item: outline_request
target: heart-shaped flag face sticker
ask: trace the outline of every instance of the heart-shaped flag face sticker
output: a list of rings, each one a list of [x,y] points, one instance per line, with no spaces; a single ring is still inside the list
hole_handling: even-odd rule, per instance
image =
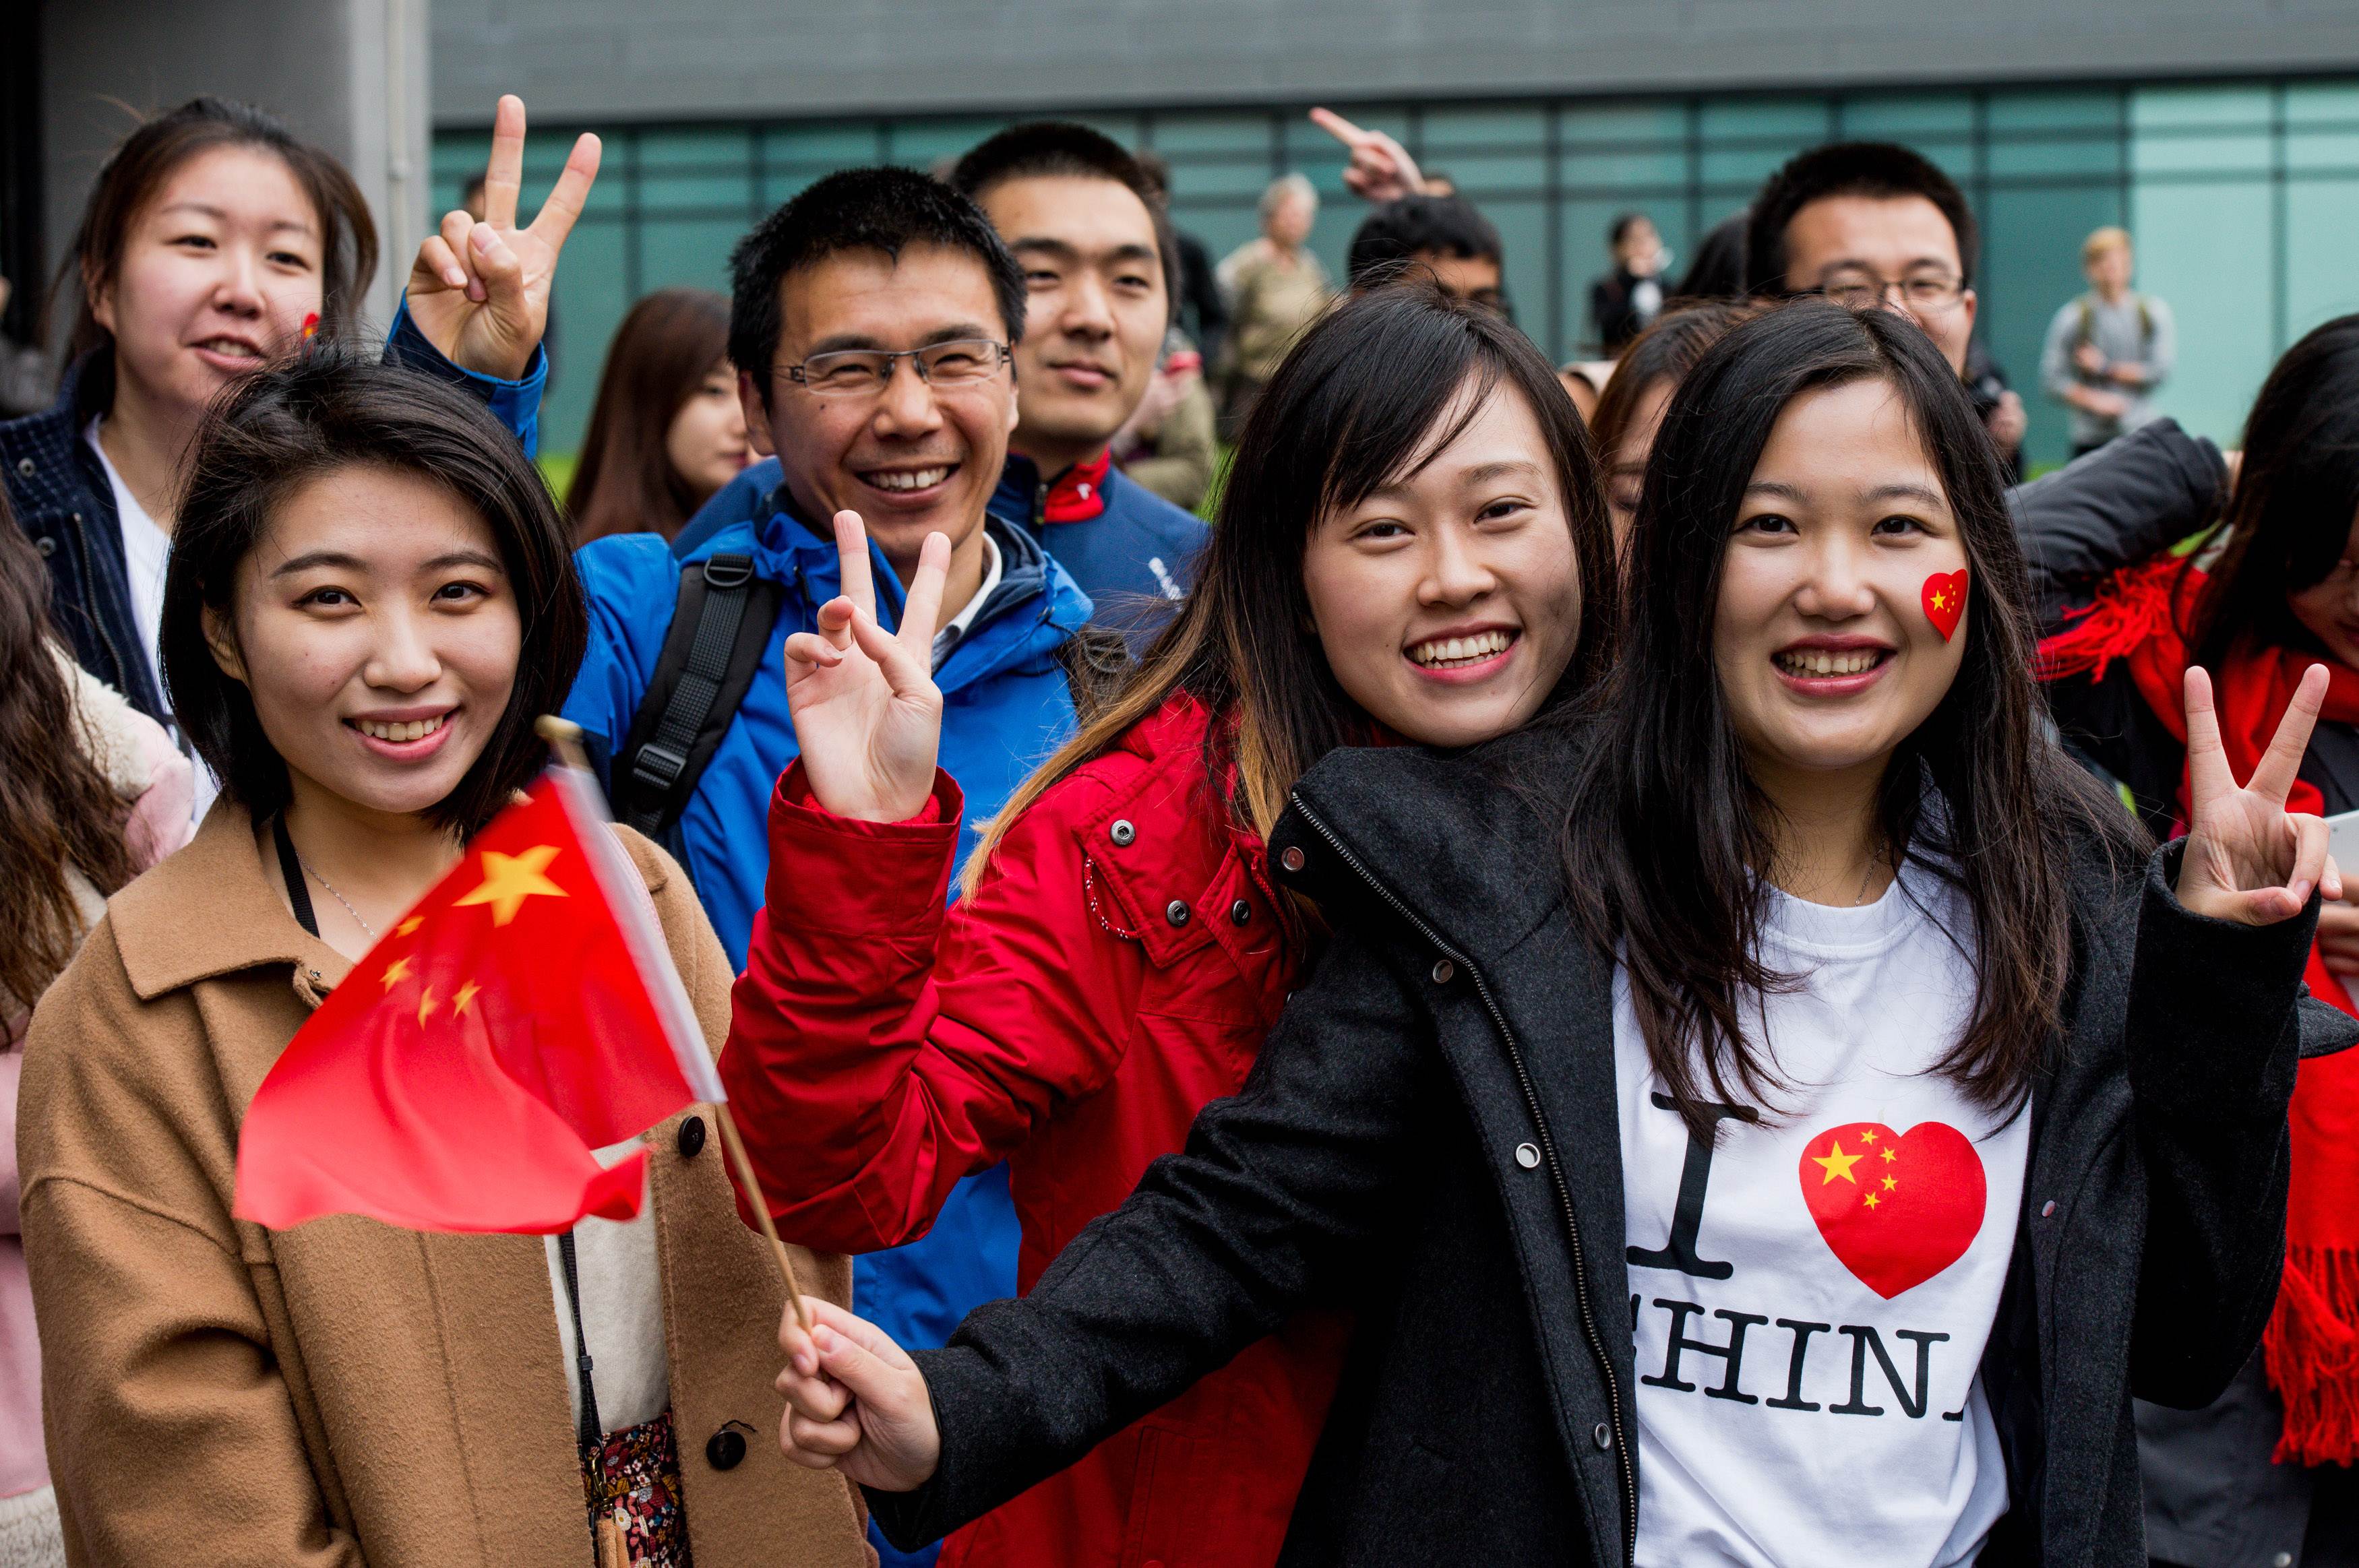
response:
[[[1931,622],[1946,642],[1951,639],[1962,616],[1967,598],[1968,569],[1962,568],[1953,573],[1930,575],[1920,589],[1922,606]]]
[[[1803,1195],[1820,1231],[1837,1259],[1864,1283],[1886,1301],[1936,1276],[1962,1258],[1981,1228],[1986,1206],[1986,1177],[1978,1153],[1965,1135],[1943,1122],[1926,1121],[1899,1135],[1879,1122],[1848,1124],[1816,1133],[1807,1141],[1799,1172]]]

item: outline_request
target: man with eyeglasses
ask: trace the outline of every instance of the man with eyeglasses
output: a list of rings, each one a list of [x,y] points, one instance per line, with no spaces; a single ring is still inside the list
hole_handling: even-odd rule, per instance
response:
[[[1956,183],[1924,157],[1892,143],[1843,143],[1818,147],[1798,156],[1771,176],[1755,200],[1747,237],[1747,292],[1770,297],[1818,292],[1851,308],[1890,308],[1914,319],[1964,379],[1978,302],[1969,274],[1978,238],[1974,219]],[[2001,390],[1984,407],[1985,422],[2002,456],[2010,457],[2022,442],[2027,416],[2018,394]]]
[[[1110,446],[1155,383],[1174,309],[1177,250],[1161,189],[1133,156],[1099,132],[1066,122],[1033,122],[1003,130],[965,154],[949,173],[948,183],[977,204],[1017,260],[1024,284],[1024,328],[1014,342],[1014,383],[1021,411],[989,509],[1006,524],[1027,533],[1065,567],[1093,603],[1095,623],[1142,648],[1192,582],[1193,559],[1208,535],[1204,523],[1128,478],[1112,460]],[[776,463],[758,461],[710,499],[684,530],[684,538],[756,515],[779,477]]]

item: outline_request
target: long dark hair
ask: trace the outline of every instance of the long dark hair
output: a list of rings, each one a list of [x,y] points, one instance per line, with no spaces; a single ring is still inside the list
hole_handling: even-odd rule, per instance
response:
[[[1710,346],[1759,308],[1745,300],[1711,298],[1673,303],[1623,351],[1590,421],[1591,432],[1600,460],[1609,464],[1650,388],[1667,379],[1675,385],[1685,378]]]
[[[2059,1017],[2071,947],[2068,860],[2080,843],[2131,850],[2137,831],[2046,735],[2030,673],[2034,642],[2024,573],[1994,451],[1962,386],[1921,330],[1900,317],[1806,299],[1743,322],[1706,353],[1672,399],[1652,453],[1632,541],[1625,642],[1598,707],[1593,741],[1566,817],[1563,843],[1570,895],[1591,937],[1610,952],[1618,943],[1651,1062],[1699,1136],[1710,1136],[1709,1101],[1760,1104],[1781,1082],[1744,1031],[1743,1013],[1757,998],[1797,982],[1765,967],[1759,952],[1774,809],[1752,779],[1727,710],[1712,651],[1724,553],[1747,485],[1778,416],[1799,395],[1871,378],[1895,386],[1938,470],[1968,558],[1974,603],[1961,667],[1947,695],[1892,758],[1876,807],[1884,840],[1955,882],[1972,914],[1977,1000],[1963,1035],[1936,1066],[1979,1105],[2019,1105]],[[1929,778],[1947,810],[1925,812],[1922,783]]]
[[[235,386],[209,412],[194,447],[167,575],[160,639],[165,679],[179,722],[223,785],[257,820],[285,806],[291,794],[286,765],[261,726],[246,687],[219,667],[205,635],[205,611],[231,622],[240,566],[266,531],[276,508],[299,487],[337,470],[364,464],[421,476],[447,491],[484,517],[497,545],[521,618],[520,654],[508,704],[484,752],[455,789],[426,815],[464,837],[479,830],[540,767],[546,753],[532,727],[538,715],[558,711],[586,648],[587,611],[563,524],[545,485],[511,435],[474,399],[429,378],[332,345],[258,372]]]
[[[1186,605],[1120,689],[1011,799],[969,864],[967,889],[980,885],[999,837],[1050,784],[1109,748],[1174,694],[1186,691],[1225,721],[1213,725],[1206,761],[1214,793],[1238,825],[1266,835],[1283,812],[1295,780],[1330,750],[1371,738],[1373,722],[1335,680],[1314,631],[1301,568],[1318,520],[1423,467],[1477,415],[1495,388],[1509,387],[1530,406],[1549,448],[1576,549],[1582,623],[1560,690],[1578,689],[1600,672],[1610,647],[1619,593],[1612,544],[1590,443],[1549,363],[1520,331],[1490,311],[1450,299],[1430,282],[1402,282],[1344,302],[1321,319],[1291,349],[1245,420],[1214,527]],[[1480,395],[1461,401],[1470,380]]]
[[[2234,643],[2247,633],[2270,645],[2310,646],[2314,640],[2294,621],[2288,598],[2316,584],[2343,558],[2359,504],[2359,314],[2330,320],[2309,333],[2286,352],[2267,376],[2248,416],[2242,465],[2235,489],[2218,525],[2228,540],[2195,606],[2187,641],[2196,661],[2219,675]]]
[[[46,566],[10,513],[5,492],[0,490],[0,993],[28,1008],[69,961],[82,935],[82,917],[66,873],[78,869],[103,893],[111,893],[129,880],[133,865],[124,839],[125,807],[85,749],[71,671],[59,657],[49,614],[51,586]]]
[[[114,151],[94,181],[72,243],[58,275],[56,287],[77,287],[79,302],[69,346],[70,359],[112,346],[112,334],[95,319],[91,296],[114,282],[132,226],[173,173],[191,158],[219,147],[253,147],[270,153],[284,163],[311,202],[321,227],[322,253],[321,336],[347,339],[355,330],[358,303],[375,270],[378,241],[365,200],[350,174],[331,155],[294,135],[281,122],[258,108],[203,96],[141,123]]]
[[[577,545],[614,534],[650,530],[673,538],[704,499],[672,468],[666,443],[673,418],[714,367],[726,365],[729,302],[715,291],[679,287],[658,291],[639,300],[623,319],[607,352],[582,449],[566,499]]]

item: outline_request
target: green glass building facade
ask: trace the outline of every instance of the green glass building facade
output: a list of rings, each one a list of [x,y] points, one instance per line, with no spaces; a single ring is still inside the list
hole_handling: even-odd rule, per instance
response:
[[[2359,307],[2359,76],[2226,82],[1415,103],[1339,106],[1401,138],[1429,168],[1448,173],[1502,230],[1516,319],[1558,361],[1580,356],[1591,336],[1586,284],[1606,266],[1604,232],[1618,212],[1646,211],[1681,258],[1794,152],[1831,139],[1885,138],[1915,146],[1959,179],[1983,223],[1979,330],[2032,412],[2027,454],[2036,466],[2066,455],[2063,411],[2037,391],[2038,349],[2049,318],[2081,289],[2079,243],[2098,225],[2123,223],[2138,240],[2138,287],[2170,301],[2180,327],[2180,366],[2157,403],[2190,427],[2231,442],[2270,362],[2307,329]],[[545,445],[560,453],[579,443],[607,338],[633,298],[670,284],[723,287],[728,249],[756,218],[831,169],[882,160],[929,168],[1015,118],[962,116],[535,126],[527,200],[545,190],[576,130],[597,129],[608,140],[604,171],[559,277],[558,376],[545,416]],[[1335,273],[1364,207],[1341,189],[1342,150],[1291,106],[1071,113],[1131,146],[1156,149],[1172,167],[1175,218],[1219,255],[1255,232],[1255,200],[1274,174],[1300,169],[1326,194],[1313,243]],[[433,199],[446,208],[484,156],[481,131],[442,130],[435,138]]]

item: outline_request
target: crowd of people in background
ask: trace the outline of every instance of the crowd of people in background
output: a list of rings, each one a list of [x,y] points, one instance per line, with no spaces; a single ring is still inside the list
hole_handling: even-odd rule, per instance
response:
[[[723,293],[671,287],[635,302],[613,337],[562,502],[535,470],[555,283],[602,156],[586,134],[527,222],[523,103],[501,99],[483,174],[412,257],[382,342],[358,316],[379,241],[351,176],[261,110],[203,98],[140,124],[95,178],[61,279],[73,323],[60,373],[1,362],[0,842],[0,1566],[219,1561],[994,1564],[2085,1563],[2337,1568],[2359,1548],[2359,907],[2322,821],[2359,807],[2359,316],[2327,322],[2285,353],[2229,451],[2161,413],[2177,330],[2120,227],[2091,233],[2037,377],[2069,416],[2073,462],[2024,483],[2025,406],[1977,339],[1981,233],[1958,184],[1907,147],[1845,142],[1798,155],[1679,261],[1647,212],[1614,219],[1587,358],[1555,366],[1516,324],[1500,229],[1397,139],[1320,109],[1357,215],[1339,287],[1311,245],[1320,187],[1297,171],[1262,192],[1257,235],[1214,263],[1156,157],[1064,121],[1006,128],[937,171],[852,168],[812,182],[736,242]],[[308,1016],[540,767],[543,713],[578,725],[807,1288],[806,1328],[693,1110],[657,1127],[647,1206],[549,1238],[429,1236],[341,1217],[277,1232],[231,1215],[244,1105]]]

